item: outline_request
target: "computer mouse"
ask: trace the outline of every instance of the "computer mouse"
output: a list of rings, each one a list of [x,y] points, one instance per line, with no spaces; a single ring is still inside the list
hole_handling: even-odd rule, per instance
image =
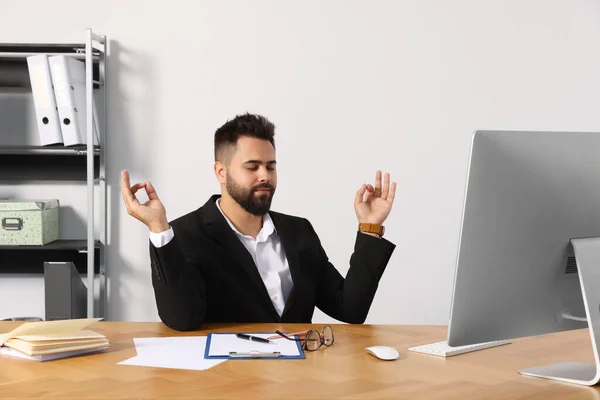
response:
[[[373,346],[365,348],[368,353],[382,360],[396,360],[399,356],[399,352],[395,349],[391,347],[385,346]]]

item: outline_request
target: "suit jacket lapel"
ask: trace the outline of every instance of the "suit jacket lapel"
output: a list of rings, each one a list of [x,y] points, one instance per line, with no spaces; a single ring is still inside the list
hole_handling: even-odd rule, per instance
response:
[[[282,318],[294,303],[297,291],[297,286],[300,282],[299,276],[300,272],[300,262],[298,250],[295,241],[292,229],[279,219],[277,213],[270,213],[271,219],[272,219],[276,230],[281,241],[282,246],[286,256],[292,279],[293,285],[292,289],[289,295],[282,313]]]
[[[238,263],[249,277],[251,282],[259,291],[266,304],[276,319],[279,319],[279,315],[273,305],[260,275],[257,267],[251,255],[235,233],[231,228],[217,207],[215,202],[220,196],[214,194],[203,207],[205,211],[204,216],[204,223],[207,231],[212,239],[220,244]]]

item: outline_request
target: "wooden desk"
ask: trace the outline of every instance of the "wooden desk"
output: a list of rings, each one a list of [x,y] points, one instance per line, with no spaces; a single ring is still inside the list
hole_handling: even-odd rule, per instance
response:
[[[3,356],[0,360],[0,398],[103,398],[110,399],[133,398],[179,398],[248,399],[257,398],[360,399],[399,398],[454,399],[600,399],[597,389],[520,376],[516,370],[526,367],[562,361],[593,362],[588,329],[517,340],[509,345],[445,359],[406,351],[408,347],[446,339],[446,327],[431,326],[333,325],[336,342],[332,347],[308,353],[306,360],[279,360],[227,361],[207,371],[173,370],[117,365],[121,361],[136,355],[132,338],[183,335],[204,335],[212,331],[272,331],[279,329],[298,331],[310,326],[295,324],[247,324],[211,325],[202,331],[181,333],[169,329],[160,323],[99,322],[91,328],[106,335],[112,344],[111,349],[103,353],[42,363]],[[366,353],[363,348],[374,345],[390,345],[402,352],[397,361],[381,361]],[[20,323],[1,322],[0,332],[10,331]]]

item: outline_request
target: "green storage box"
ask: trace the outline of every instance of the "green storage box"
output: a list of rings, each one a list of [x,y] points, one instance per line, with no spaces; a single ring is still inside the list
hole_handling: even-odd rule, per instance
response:
[[[59,217],[59,201],[55,199],[49,200],[25,200],[9,199],[0,201],[0,245],[44,245],[58,239],[59,227],[58,223]]]

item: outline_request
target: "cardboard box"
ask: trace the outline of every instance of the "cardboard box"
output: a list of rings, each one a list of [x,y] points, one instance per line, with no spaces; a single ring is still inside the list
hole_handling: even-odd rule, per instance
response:
[[[59,201],[55,199],[49,200],[31,200],[10,199],[6,200],[0,200],[0,245],[44,245],[58,239],[59,227]]]

